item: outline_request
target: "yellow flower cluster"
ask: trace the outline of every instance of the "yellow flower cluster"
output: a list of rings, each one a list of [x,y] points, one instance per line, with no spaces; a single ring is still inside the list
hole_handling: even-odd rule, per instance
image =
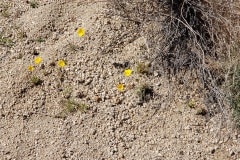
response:
[[[34,58],[34,62],[37,66],[38,65],[43,61],[42,57],[38,56],[39,57]],[[57,63],[58,67],[62,68],[65,67],[66,63],[64,60],[59,60]],[[27,67],[28,71],[33,72],[35,68],[33,65],[30,65]]]
[[[86,31],[85,30],[85,29],[81,27],[77,29],[77,34],[79,37],[83,37],[84,36]],[[34,62],[37,66],[38,65],[43,61],[42,57],[38,56],[39,57],[35,57]],[[66,63],[64,60],[59,60],[57,63],[58,67],[62,68],[65,67]],[[33,72],[35,68],[34,67],[33,65],[30,65],[27,67],[28,71]]]
[[[34,62],[37,66],[38,65],[42,62],[42,58],[39,56],[37,57],[35,57]],[[27,71],[33,72],[35,68],[33,65],[29,65],[27,69],[29,70]]]
[[[124,70],[123,74],[126,78],[127,77],[131,76],[132,72],[132,70],[131,69],[127,69],[125,70]],[[124,88],[125,90],[124,84],[120,83],[117,85],[117,90],[122,92],[123,90],[124,92]]]

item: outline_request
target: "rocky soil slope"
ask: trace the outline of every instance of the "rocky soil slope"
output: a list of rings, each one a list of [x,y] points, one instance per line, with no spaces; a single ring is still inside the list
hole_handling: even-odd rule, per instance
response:
[[[0,0],[0,87],[0,159],[7,160],[14,159],[18,160],[43,159],[55,160],[64,159],[90,159],[140,159],[165,160],[169,159],[190,160],[196,159],[223,160],[240,158],[240,135],[231,125],[228,118],[223,119],[221,115],[217,114],[213,117],[197,115],[202,109],[206,108],[203,103],[202,97],[197,87],[186,87],[175,79],[162,76],[161,72],[152,70],[151,67],[144,66],[150,74],[140,74],[139,65],[147,64],[154,55],[149,51],[147,32],[143,32],[134,22],[130,22],[117,15],[109,15],[109,10],[114,10],[105,2],[97,2],[76,0],[68,1],[52,1],[42,0],[37,3],[33,1],[14,0],[10,1]],[[80,38],[75,31],[80,27],[85,28],[86,34]],[[61,69],[57,64],[57,60],[64,60],[67,64]],[[132,74],[128,77],[124,76],[123,71],[128,68],[132,70]],[[33,63],[35,57],[42,57],[42,62],[38,65]],[[151,32],[152,24],[146,24],[143,30]],[[116,86],[124,83],[124,91],[119,91]],[[31,73],[28,69],[29,64],[35,68]],[[138,28],[140,32],[132,32]]]

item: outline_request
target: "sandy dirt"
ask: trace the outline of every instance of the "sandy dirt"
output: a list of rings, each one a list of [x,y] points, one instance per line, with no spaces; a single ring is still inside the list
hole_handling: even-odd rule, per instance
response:
[[[125,159],[130,160],[196,160],[235,160],[240,159],[240,135],[232,125],[231,120],[228,116],[222,117],[220,113],[213,116],[196,115],[200,108],[209,108],[204,104],[202,96],[197,87],[184,87],[175,77],[170,78],[164,77],[160,71],[154,71],[150,74],[141,74],[137,72],[138,63],[148,63],[154,56],[149,48],[148,39],[153,24],[146,24],[143,29],[133,22],[128,21],[122,17],[114,14],[114,9],[106,2],[97,2],[76,0],[66,1],[61,0],[57,1],[41,0],[36,7],[31,6],[31,3],[24,0],[0,0],[0,84],[0,160],[58,160],[62,159],[75,160]],[[145,83],[153,89],[153,95],[148,95],[147,99],[141,103],[138,92]],[[73,102],[77,104],[83,104],[89,108],[85,109],[66,111],[67,103]],[[79,37],[75,32],[81,26],[87,31],[83,37]],[[40,78],[42,82],[40,85],[34,85],[31,80],[34,76]],[[123,76],[123,70],[129,68],[134,72],[128,77]],[[66,62],[66,66],[61,69],[55,63],[61,59]],[[38,55],[43,59],[40,65],[34,64],[34,60]],[[123,92],[118,91],[116,86],[120,83],[124,84],[125,88]],[[32,72],[28,71],[28,65],[33,65],[36,69]]]

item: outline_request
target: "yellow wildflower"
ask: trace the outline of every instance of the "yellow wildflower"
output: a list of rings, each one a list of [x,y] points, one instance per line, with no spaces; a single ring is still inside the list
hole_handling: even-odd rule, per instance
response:
[[[128,77],[131,75],[132,71],[131,69],[128,69],[124,70],[124,74],[127,78]]]
[[[35,64],[40,64],[42,62],[42,58],[40,57],[36,57],[34,60]]]
[[[64,60],[59,60],[57,63],[60,68],[63,68],[66,64]]]
[[[32,72],[34,69],[35,68],[31,65],[29,66],[28,67],[28,71]]]
[[[120,91],[124,91],[124,85],[120,83],[120,84],[117,85],[117,89]]]
[[[85,31],[84,28],[78,28],[77,31],[78,36],[81,37],[85,35]]]

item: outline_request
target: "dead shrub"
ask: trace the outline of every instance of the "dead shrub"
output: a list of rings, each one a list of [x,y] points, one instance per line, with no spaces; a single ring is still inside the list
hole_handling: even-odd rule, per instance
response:
[[[226,112],[225,105],[227,94],[224,90],[227,91],[225,84],[229,83],[229,79],[231,79],[231,70],[239,61],[239,51],[240,45],[239,41],[240,35],[240,30],[239,26],[240,22],[240,1],[212,0],[213,1],[200,0],[128,0],[122,1],[112,0],[112,6],[115,10],[115,15],[117,15],[128,21],[138,24],[136,31],[139,32],[139,29],[147,38],[148,46],[150,49],[151,54],[153,54],[151,62],[155,70],[163,70],[165,75],[170,77],[179,75],[179,73],[193,72],[201,83],[201,87],[205,94],[206,100],[217,105],[219,107],[212,108],[208,108],[210,114],[213,115],[220,112],[224,114]],[[146,26],[152,26],[152,29],[146,29]]]

